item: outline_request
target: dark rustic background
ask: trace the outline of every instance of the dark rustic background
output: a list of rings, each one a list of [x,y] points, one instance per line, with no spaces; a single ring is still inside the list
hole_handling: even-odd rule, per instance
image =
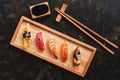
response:
[[[120,70],[120,49],[115,49],[101,40],[102,42],[110,48],[115,51],[115,55],[110,54],[95,42],[88,37],[77,29],[73,25],[63,18],[61,22],[59,23],[55,22],[55,17],[56,19],[57,14],[54,9],[56,7],[60,8],[63,3],[69,4],[67,9],[66,12],[89,27],[109,40],[120,46],[120,0],[4,0],[0,0],[0,80],[109,80],[119,80]],[[9,44],[21,16],[25,16],[31,19],[32,19],[29,10],[29,6],[39,3],[44,2],[46,1],[50,2],[49,3],[52,14],[49,16],[35,20],[54,29],[70,36],[88,44],[97,48],[97,51],[89,68],[87,72],[85,77],[83,78],[77,75],[60,68],[54,65],[36,57],[26,53],[14,47]]]

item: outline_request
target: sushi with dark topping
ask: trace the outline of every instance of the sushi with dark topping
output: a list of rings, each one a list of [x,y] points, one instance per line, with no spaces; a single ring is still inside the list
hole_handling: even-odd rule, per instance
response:
[[[31,24],[27,23],[24,28],[22,33],[23,37],[23,41],[24,47],[25,49],[30,43],[31,38],[30,25]]]
[[[79,47],[78,45],[74,51],[73,58],[73,64],[77,66],[80,65],[81,61],[81,53]]]

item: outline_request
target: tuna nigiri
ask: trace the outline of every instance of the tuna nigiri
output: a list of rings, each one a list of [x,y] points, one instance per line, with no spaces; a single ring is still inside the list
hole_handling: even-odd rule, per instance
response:
[[[57,59],[57,54],[56,47],[56,43],[54,38],[48,38],[47,41],[47,43],[51,53],[53,54],[56,59]]]
[[[30,28],[30,24],[28,22],[27,24],[24,28],[22,33],[23,37],[24,48],[25,48],[29,45],[31,38]]]
[[[40,32],[36,34],[36,40],[37,46],[38,46],[40,50],[44,50],[44,41],[43,37],[42,32]]]
[[[65,62],[68,58],[68,44],[67,43],[63,43],[61,46],[61,52],[62,60]]]

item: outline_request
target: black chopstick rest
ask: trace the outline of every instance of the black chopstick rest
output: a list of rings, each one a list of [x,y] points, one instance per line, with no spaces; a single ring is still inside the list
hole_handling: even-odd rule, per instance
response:
[[[52,14],[51,13],[50,8],[48,2],[45,2],[41,3],[30,6],[30,12],[33,19],[38,18]]]

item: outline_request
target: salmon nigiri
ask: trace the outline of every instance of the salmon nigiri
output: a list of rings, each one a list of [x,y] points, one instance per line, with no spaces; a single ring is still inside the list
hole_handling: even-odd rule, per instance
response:
[[[29,45],[31,38],[30,28],[30,24],[28,23],[27,23],[24,28],[22,33],[23,37],[24,48],[25,48]]]
[[[44,41],[43,37],[42,32],[40,32],[36,34],[36,41],[37,45],[41,51],[44,50]]]
[[[47,41],[47,43],[51,53],[53,54],[56,59],[57,59],[57,54],[56,47],[56,43],[54,38],[48,38]]]
[[[61,52],[62,60],[65,62],[68,58],[68,44],[67,43],[63,43],[61,46]]]

